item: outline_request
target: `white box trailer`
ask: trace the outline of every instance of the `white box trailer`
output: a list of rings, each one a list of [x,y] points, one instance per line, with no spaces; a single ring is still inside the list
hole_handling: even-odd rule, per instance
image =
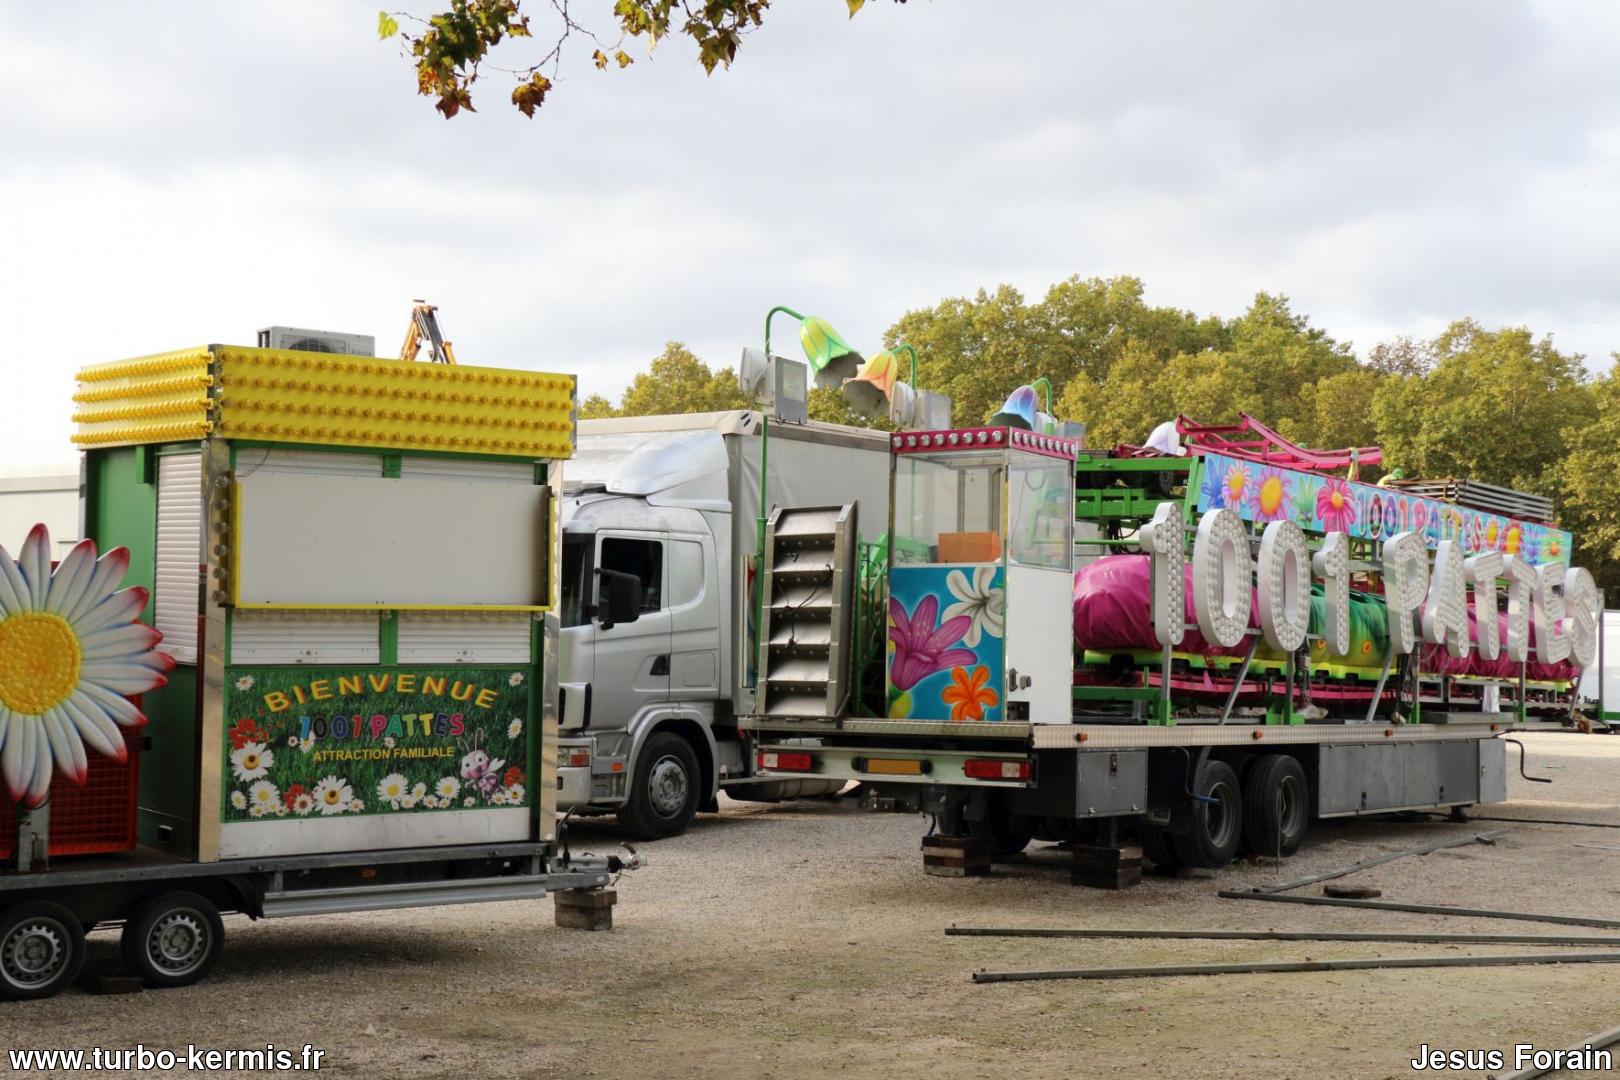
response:
[[[558,807],[584,813],[615,811],[638,836],[656,837],[676,834],[723,789],[739,797],[770,798],[837,788],[825,782],[760,784],[755,780],[754,757],[738,734],[735,720],[752,706],[750,585],[761,514],[761,471],[765,469],[764,512],[776,506],[857,505],[859,539],[874,544],[888,529],[888,436],[879,431],[818,423],[767,423],[754,411],[582,420],[563,505],[561,686],[563,695]],[[632,574],[640,581],[641,610],[636,621],[603,625],[600,591],[601,571]]]

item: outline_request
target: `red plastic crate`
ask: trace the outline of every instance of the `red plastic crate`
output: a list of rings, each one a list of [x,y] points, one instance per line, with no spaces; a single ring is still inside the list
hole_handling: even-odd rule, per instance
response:
[[[139,783],[139,748],[145,741],[141,734],[126,734],[127,757],[121,764],[92,750],[88,752],[87,779],[82,788],[58,773],[51,784],[49,854],[53,857],[109,853],[130,850],[136,846],[136,821]],[[16,806],[0,794],[0,859],[11,856],[16,842]]]

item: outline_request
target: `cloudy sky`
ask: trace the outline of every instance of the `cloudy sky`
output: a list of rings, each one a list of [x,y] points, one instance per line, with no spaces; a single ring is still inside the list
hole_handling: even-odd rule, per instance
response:
[[[729,71],[706,78],[680,40],[623,72],[595,72],[579,49],[537,120],[526,120],[504,103],[510,82],[489,73],[477,113],[445,122],[414,91],[414,71],[375,35],[376,1],[0,3],[0,312],[1,466],[69,459],[70,374],[78,365],[211,341],[246,343],[267,323],[375,333],[382,353],[396,351],[412,297],[434,300],[463,361],[579,373],[582,391],[613,395],[668,339],[683,339],[713,364],[730,364],[775,302],[826,316],[859,348],[906,310],[1007,281],[1033,295],[1067,275],[1141,275],[1153,302],[1234,315],[1258,289],[1284,292],[1319,325],[1363,349],[1394,334],[1430,334],[1457,316],[1533,327],[1602,370],[1620,344],[1620,6],[1604,0],[1510,3],[981,2],[874,0],[851,22],[841,0],[780,0]],[[611,0],[574,0],[575,13],[605,26]],[[547,8],[528,0],[541,35]]]

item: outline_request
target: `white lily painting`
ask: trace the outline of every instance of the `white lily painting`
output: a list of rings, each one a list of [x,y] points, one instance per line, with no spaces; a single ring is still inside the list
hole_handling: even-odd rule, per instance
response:
[[[960,642],[968,648],[977,648],[983,636],[998,638],[1004,637],[1006,604],[1004,588],[994,585],[997,567],[986,565],[973,569],[971,580],[963,570],[952,570],[947,577],[947,587],[955,602],[946,607],[942,617],[945,622],[959,616],[968,616],[970,625]]]
[[[15,560],[0,546],[0,773],[11,798],[32,809],[44,804],[56,769],[82,786],[88,770],[87,747],[122,763],[127,753],[122,728],[136,729],[147,723],[144,715],[126,696],[164,686],[174,661],[154,649],[162,634],[136,621],[147,604],[148,590],[139,586],[118,590],[130,563],[128,550],[119,546],[98,558],[94,541],[82,540],[52,572],[49,534],[43,525],[33,527]]]

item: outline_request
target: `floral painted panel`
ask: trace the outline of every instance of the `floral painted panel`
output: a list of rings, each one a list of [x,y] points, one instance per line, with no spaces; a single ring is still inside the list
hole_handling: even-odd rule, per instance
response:
[[[999,721],[1004,718],[1005,602],[1004,572],[998,564],[953,566],[896,566],[890,570],[888,618],[888,713],[891,718],[942,721]]]
[[[1197,507],[1200,512],[1215,508],[1231,508],[1245,520],[1263,522],[1289,519],[1311,534],[1338,531],[1355,538],[1377,540],[1406,530],[1420,533],[1431,550],[1442,540],[1458,540],[1465,554],[1494,551],[1521,556],[1532,564],[1569,561],[1571,534],[1562,530],[1376,486],[1234,459],[1218,454],[1205,454]]]

